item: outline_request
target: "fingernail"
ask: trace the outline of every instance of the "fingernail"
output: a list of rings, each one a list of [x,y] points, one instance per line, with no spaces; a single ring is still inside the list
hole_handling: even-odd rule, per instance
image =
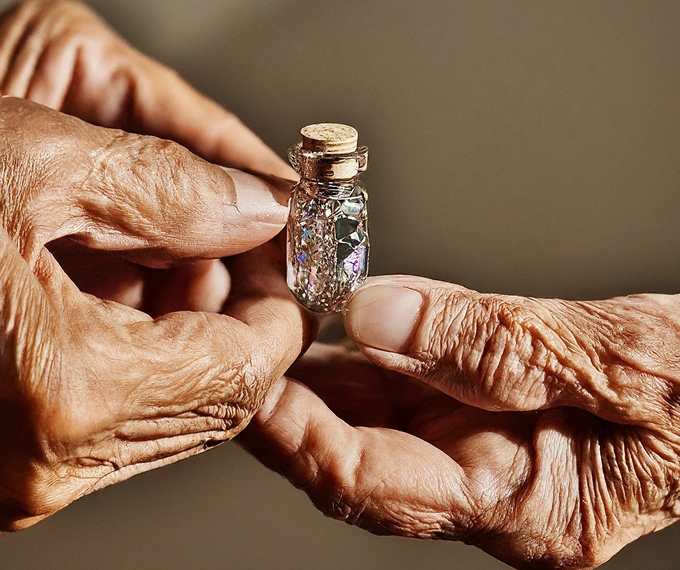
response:
[[[404,287],[385,285],[374,285],[357,291],[348,304],[345,316],[345,325],[349,336],[357,343],[399,354],[408,350],[419,321],[423,298],[419,292]]]
[[[258,177],[235,169],[224,168],[233,181],[236,193],[236,206],[240,213],[253,220],[260,222],[278,224],[285,224],[288,214],[287,201],[283,202],[281,196],[283,192],[280,187],[281,183],[277,185],[269,183]]]
[[[245,172],[263,180],[270,186],[275,197],[280,204],[287,206],[294,187],[297,183],[297,177],[289,178],[284,178],[271,174],[249,169],[243,169],[243,172]]]

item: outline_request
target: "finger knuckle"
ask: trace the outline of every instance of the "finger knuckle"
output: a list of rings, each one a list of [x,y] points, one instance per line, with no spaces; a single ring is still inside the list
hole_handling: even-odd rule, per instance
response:
[[[270,387],[273,382],[272,366],[264,352],[260,350],[256,350],[248,354],[242,367],[242,371],[238,387],[237,397],[234,401],[246,413],[248,420],[262,406]]]
[[[475,353],[469,365],[477,372],[479,390],[496,400],[510,406],[514,409],[532,409],[546,401],[544,368],[545,358],[550,354],[534,332],[544,326],[534,312],[525,302],[509,298],[493,296],[482,300],[482,313],[488,319],[484,326],[480,327],[474,340]]]
[[[197,183],[194,178],[201,175],[203,171],[199,166],[199,159],[184,147],[173,141],[145,136],[134,137],[133,145],[122,148],[126,161],[130,161],[130,173],[135,179],[135,191],[147,193],[145,197],[160,207],[160,211],[167,215],[192,212],[195,207]],[[187,216],[183,222],[191,224],[191,217]]]
[[[207,401],[198,408],[198,413],[202,416],[208,416],[213,419],[213,428],[222,434],[223,439],[230,439],[244,429],[257,411],[262,407],[274,377],[265,350],[261,350],[254,336],[244,325],[240,334],[234,335],[238,340],[238,346],[232,345],[232,360],[228,363],[210,360],[210,373],[213,379],[205,392]],[[215,350],[219,353],[219,346]]]
[[[230,136],[235,131],[239,131],[245,126],[241,120],[238,116],[231,112],[223,109],[223,114],[217,128],[218,132],[224,133],[225,136]]]
[[[353,525],[365,528],[373,525],[375,518],[370,511],[371,499],[370,493],[359,494],[356,483],[335,477],[330,477],[327,473],[322,484],[310,495],[313,503],[326,516]]]
[[[345,455],[328,465],[319,464],[316,459],[308,457],[311,467],[306,470],[307,478],[303,483],[316,507],[326,516],[376,532],[385,531],[389,528],[396,534],[404,521],[392,508],[387,501],[374,499],[384,495],[385,482],[380,478],[370,474],[372,470],[364,450],[361,448],[353,450],[349,449]]]
[[[461,388],[471,398],[484,397],[488,404],[495,401],[500,408],[531,409],[547,401],[559,387],[552,376],[547,373],[554,364],[554,355],[545,340],[547,324],[539,317],[534,300],[496,295],[487,295],[465,291],[441,296],[429,333],[428,367],[434,375],[446,376],[449,382],[460,380]]]

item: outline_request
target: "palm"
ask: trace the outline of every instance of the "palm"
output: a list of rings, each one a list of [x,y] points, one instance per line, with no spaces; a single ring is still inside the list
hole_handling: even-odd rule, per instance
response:
[[[377,367],[355,350],[316,344],[290,373],[313,389],[339,418],[363,432],[369,447],[383,446],[368,469],[384,481],[361,506],[361,513],[352,521],[374,532],[466,540],[511,563],[530,560],[531,567],[556,567],[561,553],[580,549],[585,559],[593,556],[590,547],[607,537],[612,553],[656,523],[641,514],[639,500],[633,489],[637,487],[625,462],[632,448],[653,447],[655,439],[641,429],[607,422],[575,408],[556,408],[531,412],[501,412],[484,410],[462,403],[423,383]],[[532,560],[526,546],[553,536],[550,559]],[[322,490],[307,491],[327,515],[346,517],[341,507],[324,505]],[[444,513],[452,522],[412,525],[407,521],[415,515],[425,521],[424,513]],[[329,428],[327,438],[338,438],[338,434]],[[401,513],[401,516],[384,516],[384,511]],[[354,461],[353,454],[347,453],[347,463]],[[338,477],[346,465],[335,468]],[[470,529],[470,534],[461,533],[461,527]]]

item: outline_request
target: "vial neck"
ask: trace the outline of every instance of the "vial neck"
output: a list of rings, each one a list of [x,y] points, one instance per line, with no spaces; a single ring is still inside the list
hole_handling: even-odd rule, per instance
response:
[[[358,176],[350,179],[315,179],[302,177],[301,182],[309,194],[323,197],[336,198],[343,198],[351,196],[354,192],[358,183]]]

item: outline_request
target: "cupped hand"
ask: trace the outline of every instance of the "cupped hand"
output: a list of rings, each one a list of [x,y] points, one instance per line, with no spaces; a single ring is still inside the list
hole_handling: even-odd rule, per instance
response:
[[[207,163],[174,142],[94,126],[29,101],[0,97],[0,311],[0,531],[25,527],[51,514],[82,495],[138,473],[196,453],[239,432],[262,403],[269,388],[299,354],[305,339],[305,317],[288,292],[278,266],[281,256],[273,242],[253,250],[276,235],[285,223],[287,187],[277,188],[256,177]],[[199,273],[228,255],[232,286],[223,314],[204,312],[173,312],[156,319],[131,307],[80,292],[46,246],[58,243],[63,249],[68,243],[138,267],[155,268],[180,263],[197,265]],[[225,290],[212,299],[218,308],[227,295]]]
[[[680,378],[680,300],[675,296],[641,295],[594,302],[575,302],[481,294],[454,285],[407,276],[372,278],[351,300],[345,318],[346,329],[362,352],[317,344],[289,374],[305,383],[281,379],[243,437],[250,451],[305,491],[324,513],[380,534],[460,540],[473,544],[518,568],[591,568],[600,565],[630,541],[674,522],[680,515],[680,415],[678,389]]]

